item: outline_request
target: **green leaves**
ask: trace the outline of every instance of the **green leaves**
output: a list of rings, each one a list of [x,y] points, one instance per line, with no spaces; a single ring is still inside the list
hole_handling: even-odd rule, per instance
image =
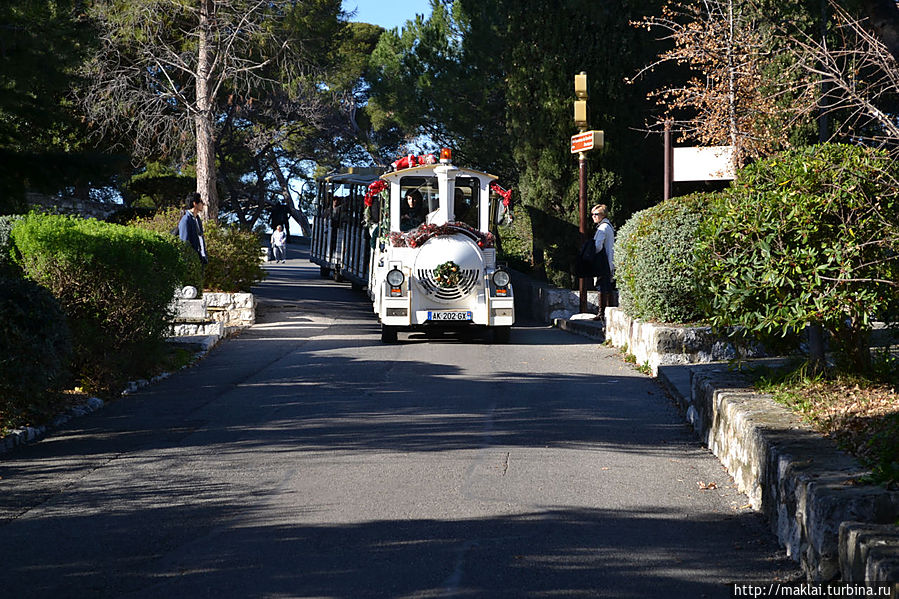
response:
[[[64,310],[73,335],[74,370],[86,386],[93,389],[105,389],[124,379],[161,345],[169,326],[169,308],[175,288],[187,275],[188,266],[183,257],[179,239],[136,228],[62,216],[31,214],[16,223],[11,234],[25,275],[51,292]]]
[[[741,169],[733,186],[714,201],[700,231],[697,253],[701,276],[712,293],[709,311],[715,325],[741,325],[755,331],[777,331],[785,335],[813,323],[823,324],[848,352],[859,345],[857,341],[874,319],[895,320],[897,313],[896,291],[899,286],[899,239],[895,234],[899,216],[899,189],[896,185],[897,168],[886,154],[861,147],[830,144],[790,151]]]
[[[615,249],[616,275],[619,288],[621,305],[630,316],[661,322],[690,322],[705,319],[701,309],[704,289],[700,288],[695,265],[694,249],[704,208],[714,197],[706,194],[695,194],[670,200],[635,214],[618,232]]]

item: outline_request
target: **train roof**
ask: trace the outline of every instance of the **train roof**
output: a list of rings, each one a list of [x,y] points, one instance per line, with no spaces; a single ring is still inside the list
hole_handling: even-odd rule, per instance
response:
[[[388,180],[398,176],[413,176],[433,173],[434,169],[441,166],[447,166],[438,163],[434,164],[421,165],[389,172],[382,174],[379,178]],[[466,173],[489,178],[495,180],[499,178],[494,175],[473,169],[452,165],[464,175]]]
[[[320,178],[319,181],[341,183],[362,184],[367,185],[373,181],[377,180],[384,169],[379,167],[350,167],[347,171],[328,175]]]

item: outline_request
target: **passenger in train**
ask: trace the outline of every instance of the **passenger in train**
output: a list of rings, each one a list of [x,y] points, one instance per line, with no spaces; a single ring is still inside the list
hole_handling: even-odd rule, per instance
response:
[[[477,228],[477,214],[475,209],[467,203],[463,190],[456,188],[454,195],[454,220],[458,222],[463,222],[472,227]]]
[[[421,192],[412,188],[406,192],[401,207],[400,229],[405,232],[415,228],[422,224],[425,220],[425,216]]]

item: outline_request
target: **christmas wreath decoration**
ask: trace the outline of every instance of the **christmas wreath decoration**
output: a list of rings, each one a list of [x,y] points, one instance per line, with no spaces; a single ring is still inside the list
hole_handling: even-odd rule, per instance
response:
[[[450,222],[443,225],[423,224],[417,228],[405,233],[397,232],[390,233],[389,239],[393,247],[407,247],[414,248],[419,247],[433,237],[451,235],[459,233],[466,235],[476,242],[479,248],[486,249],[494,247],[495,240],[492,233],[483,233],[462,222]]]
[[[458,264],[452,261],[447,261],[437,267],[434,271],[434,280],[437,285],[442,288],[453,288],[459,285],[461,273],[461,269]]]

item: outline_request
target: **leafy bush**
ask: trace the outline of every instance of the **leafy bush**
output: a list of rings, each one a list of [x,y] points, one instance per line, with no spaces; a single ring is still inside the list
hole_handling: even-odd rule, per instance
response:
[[[40,215],[32,213],[16,224],[12,231],[19,261],[27,277],[49,289],[63,307],[73,335],[75,373],[87,390],[105,391],[146,370],[157,358],[170,325],[170,306],[174,291],[186,278],[187,267],[177,244],[160,235],[136,228],[55,215]]]
[[[895,163],[884,152],[853,146],[826,144],[787,152],[743,168],[722,201],[716,202],[703,226],[699,247],[703,279],[708,281],[714,324],[740,324],[752,330],[787,335],[810,324],[821,324],[850,359],[853,369],[865,369],[869,358],[866,338],[875,317],[895,321],[899,287],[899,187]]]
[[[178,236],[172,234],[172,230],[177,227],[184,210],[172,207],[155,211],[148,216],[139,217],[127,222],[127,225],[154,232],[160,234],[177,248],[187,266],[187,271],[183,284],[193,286],[199,290],[203,290],[204,282],[202,265],[196,251],[188,244],[182,242]]]
[[[20,277],[0,275],[0,427],[18,424],[22,421],[51,411],[54,395],[50,392],[64,382],[71,358],[71,346],[68,324],[60,307],[49,291],[33,282]]]
[[[702,289],[699,284],[694,255],[700,223],[705,206],[715,200],[711,194],[696,194],[672,199],[633,215],[618,232],[615,247],[616,278],[619,290],[621,307],[632,317],[661,322],[692,322],[706,318],[701,306]]]
[[[260,239],[256,233],[231,226],[223,226],[213,222],[203,222],[204,233],[209,261],[202,274],[202,287],[211,291],[234,292],[248,292],[253,285],[265,278],[266,273],[261,264]],[[131,225],[165,234],[171,237],[170,233],[178,224],[184,213],[184,209],[171,208],[158,211],[153,218],[132,220]],[[188,244],[179,242],[183,249],[196,259],[196,253]]]
[[[222,226],[215,223],[204,223],[204,232],[207,243],[209,262],[205,270],[205,287],[213,291],[234,292],[249,292],[252,286],[265,278],[267,273],[262,266],[260,248],[260,240],[256,233],[233,226]]]

